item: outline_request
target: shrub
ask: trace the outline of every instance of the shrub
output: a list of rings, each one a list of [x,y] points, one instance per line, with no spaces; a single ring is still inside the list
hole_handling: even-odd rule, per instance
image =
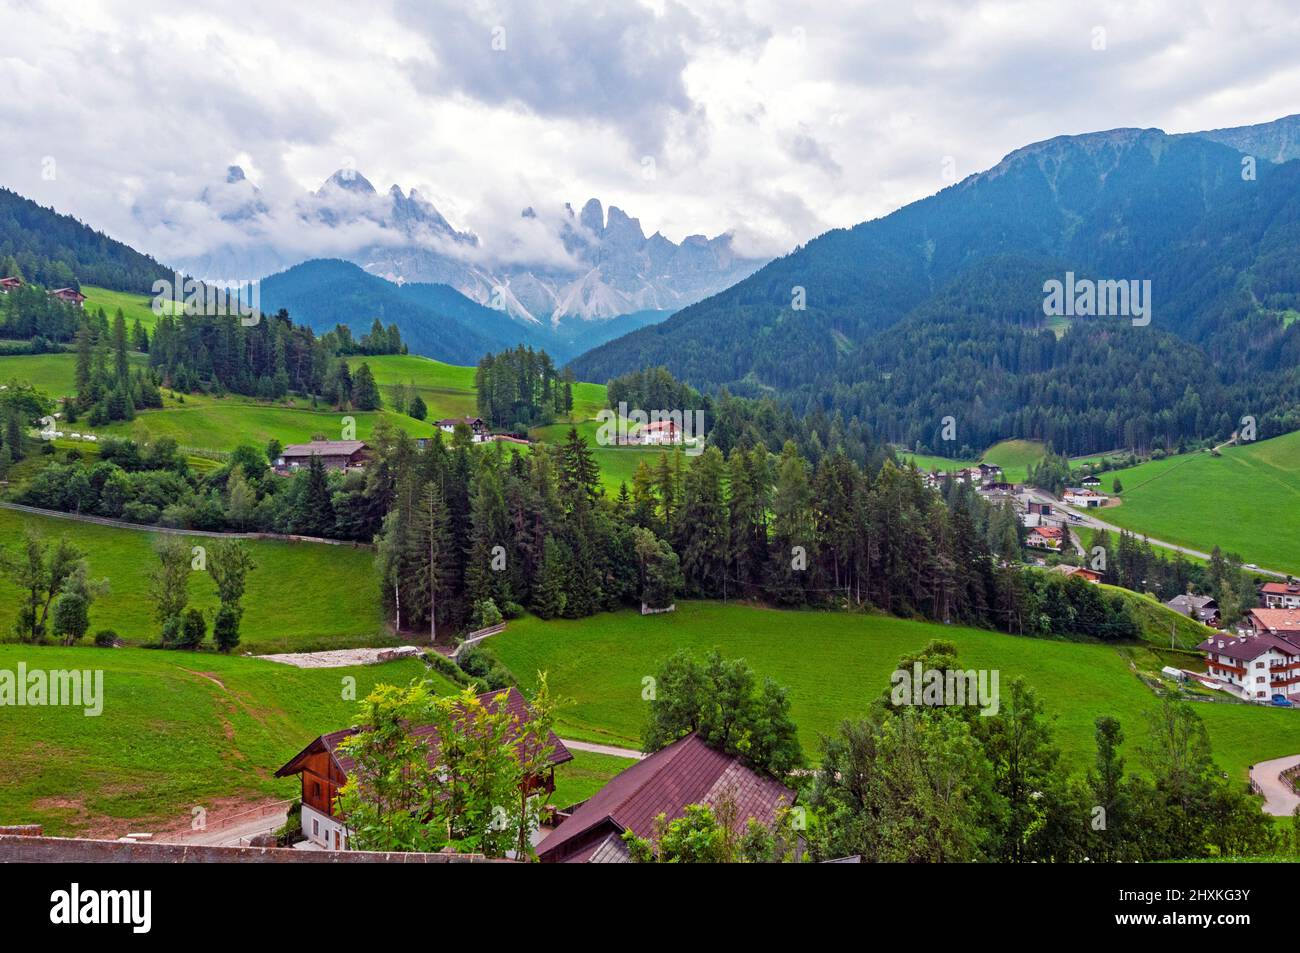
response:
[[[96,632],[94,639],[94,643],[96,647],[109,648],[114,647],[118,637],[115,631],[107,629]]]
[[[472,625],[475,630],[497,625],[503,621],[502,614],[493,599],[489,598],[475,602],[472,617]]]
[[[197,648],[203,641],[207,633],[206,621],[201,611],[193,607],[188,607],[181,617],[178,647],[188,649]]]
[[[510,673],[498,660],[482,649],[476,646],[461,653],[457,661],[461,669],[470,675],[483,681],[491,691],[510,687],[514,682]]]

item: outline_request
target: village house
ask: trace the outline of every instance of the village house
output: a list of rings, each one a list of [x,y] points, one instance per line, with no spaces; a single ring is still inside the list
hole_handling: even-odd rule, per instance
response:
[[[284,447],[275,462],[275,469],[281,473],[290,473],[308,465],[313,457],[319,458],[326,469],[346,471],[364,468],[371,458],[369,447],[362,441],[351,440],[347,441],[314,441],[302,444],[294,444]]]
[[[1065,531],[1063,527],[1041,525],[1031,529],[1026,538],[1026,545],[1033,548],[1056,550],[1061,550],[1065,537]]]
[[[1085,567],[1079,567],[1065,564],[1055,566],[1052,571],[1068,577],[1071,576],[1077,576],[1095,584],[1100,584],[1102,577],[1102,573],[1096,571]]]
[[[642,445],[678,444],[683,442],[683,435],[681,430],[672,419],[658,421],[653,421],[640,426],[637,431],[637,436]]]
[[[447,418],[441,419],[436,422],[436,426],[445,433],[454,434],[456,426],[463,424],[470,429],[473,443],[479,443],[492,438],[489,429],[480,417],[467,417]]]
[[[1065,503],[1086,508],[1094,508],[1103,506],[1108,502],[1109,497],[1096,492],[1090,489],[1081,487],[1077,488],[1068,488],[1062,497]]]
[[[650,755],[613,778],[588,800],[564,812],[564,819],[536,848],[541,863],[627,863],[630,856],[622,837],[627,830],[642,838],[652,837],[656,818],[662,813],[668,822],[684,815],[686,807],[699,803],[716,809],[726,799],[735,807],[735,833],[741,835],[751,818],[770,828],[780,807],[793,805],[795,793],[777,781],[755,773],[735,757],[710,747],[693,733]]]
[[[1197,647],[1205,653],[1209,681],[1214,686],[1246,701],[1269,702],[1276,694],[1290,700],[1300,699],[1300,645],[1274,634],[1262,633],[1235,637],[1219,634],[1212,635]],[[1300,619],[1296,631],[1300,636]]]
[[[1102,481],[1098,477],[1091,475],[1082,478],[1080,482],[1081,487],[1085,489],[1095,489],[1101,486]]]
[[[21,278],[15,277],[5,277],[0,279],[0,294],[6,294],[10,291],[21,287],[23,283]]]
[[[1300,645],[1300,611],[1288,609],[1278,609],[1259,608],[1250,610],[1246,621],[1252,631],[1257,634],[1272,634],[1296,643]]]
[[[1300,608],[1300,582],[1289,580],[1285,582],[1269,582],[1262,585],[1259,591],[1261,606],[1265,608],[1278,608],[1293,609]]]
[[[48,295],[58,299],[66,303],[72,304],[80,308],[84,307],[86,296],[75,289],[71,288],[60,288],[49,291]]]
[[[1209,596],[1189,594],[1179,594],[1163,604],[1181,614],[1197,620],[1208,626],[1221,629],[1222,623],[1220,611],[1217,601]]]
[[[297,774],[301,776],[302,832],[312,844],[331,850],[346,850],[348,832],[345,818],[336,803],[339,791],[356,765],[354,760],[339,748],[340,743],[363,728],[353,727],[332,732],[318,737],[275,773],[275,777],[282,778]],[[491,713],[495,713],[503,702],[520,726],[532,720],[532,712],[522,694],[513,687],[505,691],[485,692],[477,698]],[[554,767],[574,759],[572,754],[552,731],[548,743],[553,748],[548,759],[550,767],[545,776],[525,779],[524,786],[528,792],[548,796],[555,790]],[[438,750],[435,727],[427,725],[413,728],[412,735],[427,740],[427,761],[431,769],[437,766]]]

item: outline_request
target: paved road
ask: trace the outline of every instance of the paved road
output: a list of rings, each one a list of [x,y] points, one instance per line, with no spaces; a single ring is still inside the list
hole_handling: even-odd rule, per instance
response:
[[[1147,541],[1153,546],[1183,553],[1206,561],[1212,558],[1210,554],[1187,547],[1159,540],[1155,538],[1105,522],[1092,515],[1096,509],[1084,510],[1066,505],[1052,494],[1037,488],[1026,487],[1025,492],[1036,501],[1052,504],[1054,509],[1081,517],[1078,521],[1071,520],[1066,524],[1074,529],[1081,526],[1117,532],[1127,531]],[[1283,579],[1289,578],[1287,573],[1263,568],[1254,568],[1246,571]]]
[[[642,752],[632,749],[566,739],[561,739],[564,745],[571,750],[608,755],[637,760],[643,759],[646,755]]]
[[[1258,785],[1265,798],[1263,809],[1265,813],[1275,816],[1290,816],[1300,801],[1300,795],[1295,794],[1280,776],[1280,772],[1300,764],[1300,754],[1259,763],[1251,768],[1250,776]]]

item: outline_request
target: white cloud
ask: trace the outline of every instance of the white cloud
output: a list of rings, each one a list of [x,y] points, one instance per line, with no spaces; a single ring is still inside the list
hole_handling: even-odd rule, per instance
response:
[[[300,196],[350,159],[383,192],[394,182],[419,189],[457,228],[473,230],[493,256],[559,262],[564,254],[540,222],[518,216],[529,205],[544,219],[596,195],[673,239],[735,229],[740,248],[776,255],[824,230],[878,216],[941,188],[945,156],[961,176],[991,166],[1015,147],[1056,135],[1123,126],[1156,126],[1177,132],[1264,121],[1295,111],[1300,11],[1284,0],[1052,2],[879,3],[843,10],[807,0],[668,0],[541,5],[513,0],[391,0],[367,5],[321,0],[307,14],[279,4],[193,0],[182,8],[160,2],[0,0],[0,18],[11,41],[0,57],[0,184],[72,214],[167,261],[221,246],[281,245],[302,254],[337,254],[371,233],[329,234],[302,223]],[[239,163],[260,188],[267,212],[257,230],[220,221],[200,196],[221,194],[227,165]]]

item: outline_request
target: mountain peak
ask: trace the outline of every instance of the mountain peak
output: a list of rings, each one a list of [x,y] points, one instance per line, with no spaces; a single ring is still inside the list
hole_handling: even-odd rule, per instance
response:
[[[245,174],[242,168],[237,165],[230,165],[227,170],[226,181],[227,184],[234,184],[246,180]]]
[[[604,214],[602,204],[597,198],[591,198],[586,202],[581,211],[579,218],[580,224],[598,236],[604,232]]]
[[[361,194],[375,194],[376,191],[370,181],[363,176],[359,171],[350,168],[336,170],[326,181],[320,190],[323,192],[330,187]]]

